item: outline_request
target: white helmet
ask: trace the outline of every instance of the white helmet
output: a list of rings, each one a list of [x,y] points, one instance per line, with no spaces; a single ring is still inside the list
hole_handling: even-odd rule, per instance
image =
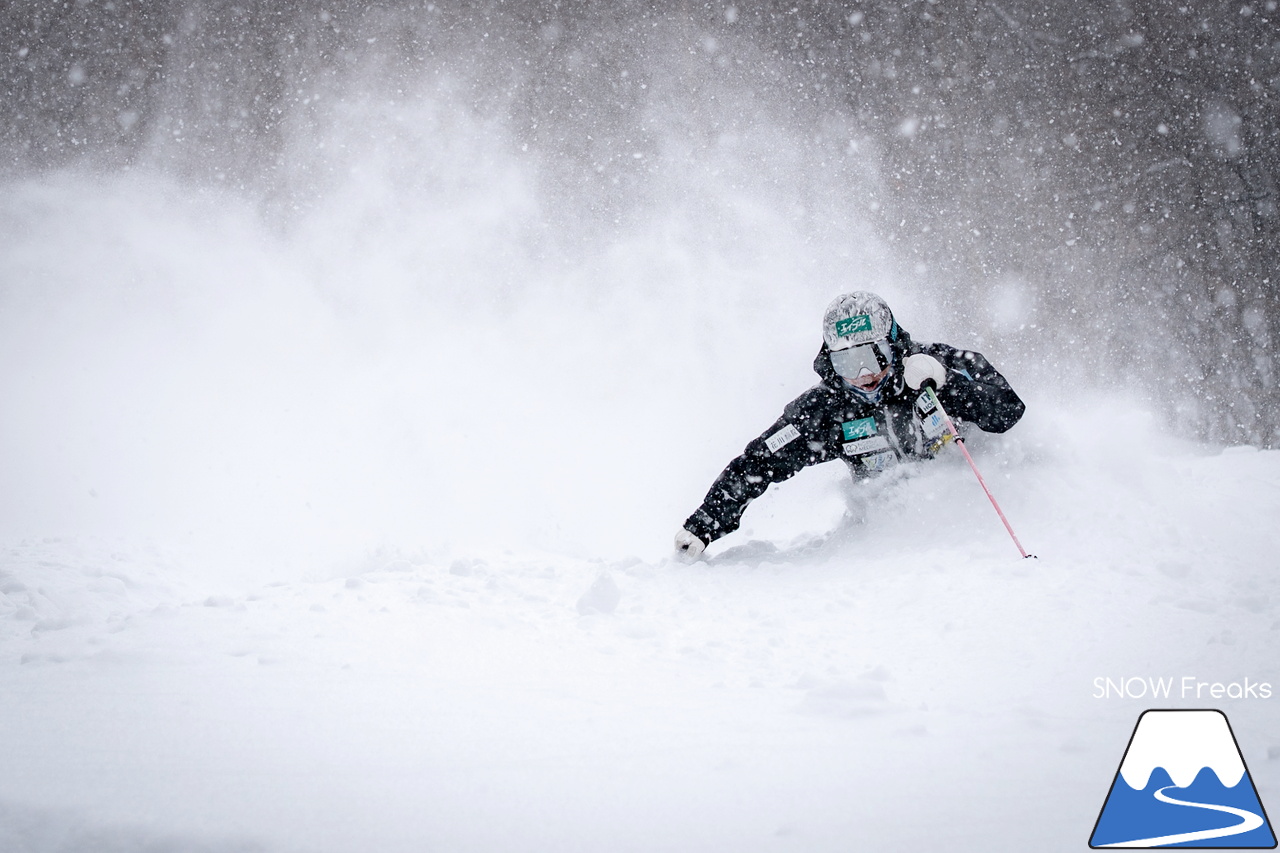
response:
[[[889,307],[878,295],[860,291],[840,296],[832,302],[825,313],[823,325],[824,338],[832,368],[846,383],[870,402],[879,402],[882,383],[895,371],[895,355],[893,343],[897,338],[897,327]]]
[[[866,291],[859,291],[838,296],[826,309],[823,322],[823,337],[829,350],[835,352],[863,344],[896,338],[896,325],[891,310],[880,296]]]

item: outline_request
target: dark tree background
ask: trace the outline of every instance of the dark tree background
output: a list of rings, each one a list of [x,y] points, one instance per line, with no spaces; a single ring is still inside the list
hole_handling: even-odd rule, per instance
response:
[[[849,79],[832,81],[877,129],[896,188],[883,223],[924,267],[968,284],[956,292],[955,310],[964,312],[991,280],[1009,276],[1028,283],[1049,310],[1064,372],[1076,372],[1082,385],[1150,365],[1134,377],[1180,409],[1180,424],[1217,440],[1276,443],[1280,399],[1273,347],[1279,339],[1277,182],[1280,165],[1280,34],[1275,3],[1206,2],[922,3],[860,4],[854,16],[861,39],[838,38],[849,17],[824,4],[811,25],[773,32],[778,43],[811,57],[821,67],[850,69]],[[920,122],[914,133],[900,132],[907,120]]]
[[[1166,406],[1177,429],[1216,441],[1277,445],[1280,396],[1274,350],[1280,335],[1277,186],[1280,181],[1280,30],[1275,0],[1084,0],[1080,2],[952,0],[737,2],[333,2],[310,0],[8,0],[0,12],[0,175],[11,180],[59,168],[117,169],[143,165],[253,193],[280,212],[303,203],[321,177],[298,162],[297,145],[321,115],[312,95],[375,85],[393,90],[444,68],[454,69],[457,98],[515,128],[513,142],[544,153],[546,191],[577,199],[560,214],[608,230],[641,209],[653,166],[630,155],[661,145],[653,114],[672,86],[753,94],[775,105],[772,115],[814,129],[814,171],[847,169],[820,137],[840,150],[851,134],[880,170],[866,213],[902,259],[904,275],[932,291],[953,315],[984,329],[994,286],[1019,288],[1035,305],[1038,329],[991,331],[1012,347],[1037,347],[1067,384],[1127,386]],[[714,133],[720,120],[710,115],[689,133]]]

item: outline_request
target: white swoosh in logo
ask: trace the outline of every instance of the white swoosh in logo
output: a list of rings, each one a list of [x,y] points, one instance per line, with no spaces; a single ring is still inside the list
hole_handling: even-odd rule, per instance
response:
[[[1204,809],[1232,814],[1242,819],[1241,823],[1228,827],[1176,834],[1104,845],[1099,845],[1111,848],[1148,848],[1230,836],[1245,833],[1262,826],[1264,822],[1262,817],[1252,812],[1234,807],[1199,803],[1177,800],[1164,794],[1164,792],[1177,786],[1167,786],[1154,792],[1155,799],[1170,804]]]

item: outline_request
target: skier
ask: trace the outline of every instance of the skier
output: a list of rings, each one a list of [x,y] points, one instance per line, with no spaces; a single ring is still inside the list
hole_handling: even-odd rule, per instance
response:
[[[936,343],[917,343],[897,324],[886,302],[875,294],[861,291],[838,296],[827,309],[823,321],[823,344],[813,364],[821,381],[787,405],[781,418],[733,459],[712,485],[700,507],[686,521],[674,540],[678,556],[690,561],[697,559],[710,543],[736,530],[747,506],[771,485],[788,479],[807,466],[839,458],[848,465],[855,479],[874,475],[908,458],[931,458],[943,444],[945,427],[923,388],[931,383],[944,409],[956,423],[971,423],[988,432],[1004,433],[1024,414],[1024,404],[1003,376],[979,353]]]

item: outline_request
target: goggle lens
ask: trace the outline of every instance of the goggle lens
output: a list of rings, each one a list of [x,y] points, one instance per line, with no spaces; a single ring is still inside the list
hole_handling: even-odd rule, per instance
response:
[[[859,345],[830,353],[831,362],[837,373],[847,380],[854,381],[860,376],[869,374],[876,375],[886,372],[892,363],[890,343],[883,340],[877,342]]]

